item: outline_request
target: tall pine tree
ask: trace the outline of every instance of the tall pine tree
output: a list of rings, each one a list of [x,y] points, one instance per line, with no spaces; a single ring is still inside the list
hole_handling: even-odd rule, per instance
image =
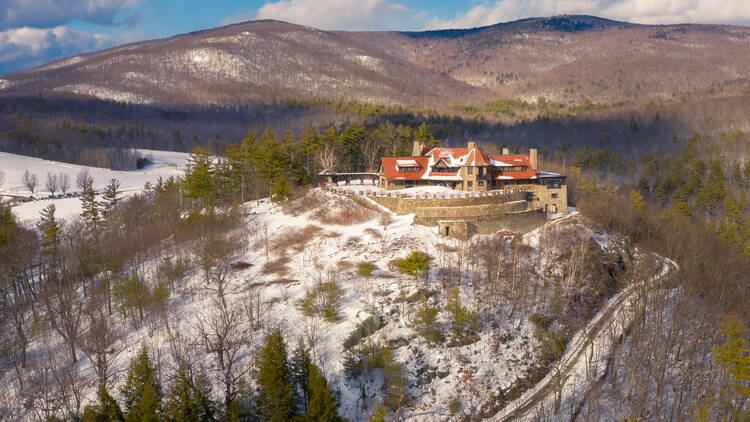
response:
[[[81,422],[120,422],[124,421],[122,412],[116,401],[108,392],[104,386],[101,386],[98,392],[98,398],[99,402],[93,406],[87,406],[84,411],[83,417],[81,418]]]
[[[335,394],[331,389],[326,380],[321,370],[314,363],[310,363],[307,385],[309,393],[309,400],[304,418],[307,422],[340,422],[345,420],[337,415],[338,406]]]
[[[176,374],[170,384],[164,400],[163,417],[166,422],[210,422],[215,420],[216,407],[211,398],[211,385],[203,371],[193,376],[185,364],[181,363]]]
[[[287,360],[287,352],[283,337],[278,328],[266,335],[264,343],[255,356],[253,372],[257,387],[257,393],[256,404],[260,420],[264,421],[281,422],[288,421],[293,415],[294,398],[289,367]]]
[[[126,381],[121,392],[124,399],[125,415],[125,420],[128,421],[158,422],[160,420],[161,398],[161,387],[158,378],[157,372],[150,359],[148,354],[148,350],[145,345],[142,346],[137,355],[130,363]]]

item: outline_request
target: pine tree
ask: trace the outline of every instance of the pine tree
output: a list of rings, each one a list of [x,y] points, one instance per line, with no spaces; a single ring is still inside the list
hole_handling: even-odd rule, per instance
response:
[[[191,377],[185,365],[181,363],[177,372],[169,386],[165,399],[163,410],[163,416],[165,421],[170,422],[191,422],[196,421],[205,422],[214,421],[215,405],[210,398],[211,392],[210,383],[204,373],[198,373],[195,377]]]
[[[257,396],[256,403],[260,419],[264,421],[282,422],[287,421],[293,416],[293,410],[294,398],[289,367],[287,360],[286,346],[279,328],[267,334],[263,346],[256,352],[253,373],[257,387]]]
[[[303,340],[300,338],[293,352],[290,362],[290,372],[294,388],[298,396],[296,402],[299,413],[305,413],[310,399],[310,393],[308,387],[308,379],[312,362],[309,351],[305,346]]]
[[[93,188],[93,182],[89,179],[85,181],[85,182],[80,200],[82,204],[82,210],[81,214],[87,225],[90,230],[96,229],[100,221],[99,208],[95,198],[96,194]]]
[[[304,419],[310,422],[339,422],[345,420],[337,415],[338,407],[336,397],[327,382],[321,370],[312,362],[309,367],[309,372],[307,386],[310,395]]]
[[[117,197],[120,193],[119,188],[121,183],[116,179],[112,178],[109,183],[105,188],[102,194],[102,204],[103,208],[102,213],[106,217],[113,208],[114,208],[121,198]]]
[[[727,340],[724,344],[716,347],[712,349],[716,363],[725,368],[731,377],[732,381],[732,386],[738,394],[746,398],[750,398],[750,351],[743,337],[745,330],[744,324],[736,314],[730,314],[722,323],[722,328],[719,332],[725,336]]]
[[[208,149],[200,147],[196,147],[190,154],[188,161],[188,168],[185,172],[181,187],[182,194],[185,198],[193,200],[194,204],[194,213],[198,213],[203,209],[212,212],[216,204],[218,192],[214,177],[215,168],[212,155]]]
[[[60,242],[59,237],[60,225],[55,216],[56,208],[54,204],[50,204],[40,212],[40,221],[37,226],[42,235],[42,240],[41,245],[42,251],[42,255],[48,257],[50,264],[54,265],[57,261],[58,247]]]
[[[426,254],[414,250],[410,255],[404,258],[397,260],[397,265],[401,272],[408,275],[414,276],[416,281],[420,275],[428,275],[429,271],[430,259]]]
[[[437,322],[437,318],[439,311],[438,307],[430,305],[427,299],[423,299],[421,306],[416,310],[414,321],[415,331],[426,340],[431,343],[435,343],[441,340],[440,324]]]
[[[126,413],[125,412],[125,421],[151,421],[156,422],[160,420],[161,394],[161,388],[156,370],[150,360],[146,346],[143,345],[137,355],[130,363],[125,385],[123,386],[122,391]]]
[[[273,188],[271,192],[271,199],[274,203],[282,200],[288,197],[290,193],[290,187],[288,183],[284,177],[279,177],[276,181]]]
[[[10,243],[17,238],[19,231],[18,224],[10,206],[4,203],[0,203],[0,245],[2,245]]]
[[[120,422],[124,421],[122,412],[116,401],[108,392],[104,386],[101,386],[98,393],[99,404],[92,406],[86,406],[81,422]]]

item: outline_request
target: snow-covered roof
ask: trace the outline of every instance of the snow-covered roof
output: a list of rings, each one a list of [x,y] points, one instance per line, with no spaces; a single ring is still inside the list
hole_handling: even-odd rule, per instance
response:
[[[416,160],[412,159],[400,159],[396,160],[396,165],[400,167],[418,167],[419,165]]]

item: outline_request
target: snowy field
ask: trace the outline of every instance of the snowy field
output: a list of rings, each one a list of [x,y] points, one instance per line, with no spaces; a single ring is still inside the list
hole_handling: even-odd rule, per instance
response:
[[[56,175],[65,174],[71,179],[69,193],[75,193],[80,191],[75,182],[76,176],[83,168],[87,168],[94,180],[93,188],[98,191],[105,187],[113,177],[121,183],[120,189],[125,197],[134,192],[141,192],[146,182],[155,183],[160,177],[166,178],[183,174],[189,154],[177,152],[139,149],[138,154],[151,160],[151,164],[141,170],[125,171],[117,171],[101,168],[83,166],[0,152],[0,168],[5,174],[5,182],[0,188],[0,195],[32,196],[31,192],[23,185],[22,178],[26,170],[38,177],[38,184],[33,196],[37,198],[44,198],[50,195],[44,184],[48,173]],[[68,219],[80,213],[80,200],[76,198],[60,198],[58,199],[39,199],[14,206],[13,210],[21,221],[32,222],[39,218],[39,212],[51,203],[56,205],[58,217]]]

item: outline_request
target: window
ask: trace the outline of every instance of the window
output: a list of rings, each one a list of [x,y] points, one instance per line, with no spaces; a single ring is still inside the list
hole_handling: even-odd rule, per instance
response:
[[[405,184],[407,188],[413,187],[414,186],[414,182],[412,181],[406,181],[406,184]]]
[[[473,191],[473,183],[472,181],[468,181],[467,184],[467,191]]]
[[[479,167],[478,170],[478,174],[480,177],[484,175],[484,169],[483,167]]]
[[[483,188],[484,186],[484,181],[480,180],[479,182],[478,180],[478,186],[479,188]]]
[[[472,175],[473,173],[473,167],[467,167],[467,174]]]
[[[556,193],[552,193],[551,196],[552,199],[556,199],[558,198],[558,194]]]
[[[414,172],[418,172],[420,171],[420,167],[399,167],[401,166],[397,167],[399,172],[406,173]]]

